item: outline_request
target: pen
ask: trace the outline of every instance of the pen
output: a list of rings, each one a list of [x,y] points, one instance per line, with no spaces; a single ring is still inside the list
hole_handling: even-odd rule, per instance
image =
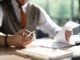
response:
[[[27,36],[26,34],[26,38],[30,37],[32,33],[33,35],[34,31],[30,32]]]

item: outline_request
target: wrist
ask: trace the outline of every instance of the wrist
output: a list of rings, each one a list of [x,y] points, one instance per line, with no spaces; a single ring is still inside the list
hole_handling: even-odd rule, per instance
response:
[[[14,36],[13,35],[9,35],[7,38],[7,42],[9,46],[13,46],[14,45],[13,42],[13,38]]]
[[[6,47],[9,47],[7,40],[8,36],[8,34],[6,34],[4,42]]]
[[[4,40],[5,40],[5,36],[1,35],[0,38],[0,46],[4,46],[5,45]]]

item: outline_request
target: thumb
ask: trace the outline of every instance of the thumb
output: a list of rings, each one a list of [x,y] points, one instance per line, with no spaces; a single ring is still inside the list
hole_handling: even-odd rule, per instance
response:
[[[25,34],[29,34],[31,32],[25,29],[23,29],[19,31],[18,34],[24,35]]]
[[[72,35],[72,31],[68,30],[66,30],[65,33],[66,40],[69,41],[70,36]]]

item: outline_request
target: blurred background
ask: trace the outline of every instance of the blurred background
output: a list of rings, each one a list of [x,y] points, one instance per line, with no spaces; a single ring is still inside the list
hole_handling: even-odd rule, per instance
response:
[[[31,0],[31,2],[35,3],[42,7],[49,15],[53,20],[54,21],[59,25],[62,26],[69,20],[72,20],[76,22],[80,23],[80,0]]]
[[[59,25],[62,26],[69,20],[72,20],[76,22],[80,23],[80,0],[29,0],[32,2],[37,4],[43,8],[48,14],[52,19],[54,21]],[[1,1],[3,0],[0,0]]]

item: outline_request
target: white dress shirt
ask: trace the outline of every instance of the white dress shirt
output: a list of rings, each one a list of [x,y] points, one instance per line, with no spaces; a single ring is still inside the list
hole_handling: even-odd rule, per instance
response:
[[[60,30],[61,30],[61,27],[60,27],[52,21],[46,12],[40,7],[36,5],[34,6],[37,6],[40,10],[40,14],[39,27],[38,25],[39,29],[40,29],[44,32],[49,34],[50,37],[54,37],[55,33]],[[18,2],[17,4],[16,0],[11,0],[13,7],[15,11],[16,15],[18,19],[19,21],[20,19],[20,10],[18,6]],[[0,7],[0,26],[1,28],[3,17],[3,11],[1,5]],[[24,6],[25,7],[27,7],[27,5],[25,6],[24,4],[23,9],[25,10]]]

